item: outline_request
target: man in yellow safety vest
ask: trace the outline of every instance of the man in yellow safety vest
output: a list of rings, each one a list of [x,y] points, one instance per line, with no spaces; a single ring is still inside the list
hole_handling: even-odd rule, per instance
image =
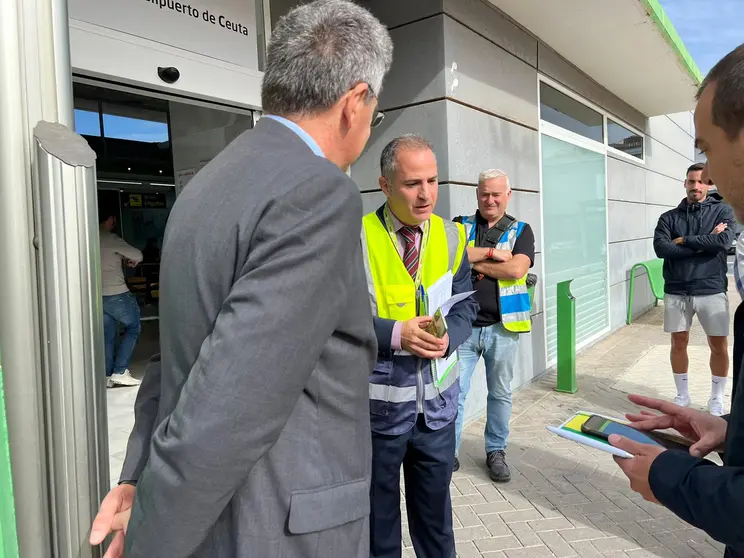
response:
[[[418,136],[408,135],[393,139],[382,152],[380,186],[388,201],[376,211],[363,217],[362,242],[368,286],[378,344],[378,360],[369,380],[369,390],[373,452],[371,492],[371,558],[399,558],[401,553],[400,470],[404,470],[410,535],[417,556],[454,558],[455,550],[449,487],[455,448],[455,425],[459,392],[456,348],[469,337],[477,306],[472,294],[454,304],[445,319],[447,330],[441,337],[425,330],[433,322],[427,315],[434,311],[435,297],[427,298],[428,289],[444,277],[450,281],[446,296],[472,292],[471,272],[467,257],[465,229],[462,225],[446,221],[432,213],[437,200],[438,182],[436,158],[428,141]]]
[[[457,424],[457,453],[459,451],[464,415],[464,405],[478,359],[484,358],[488,393],[485,438],[486,462],[491,479],[497,482],[509,482],[511,475],[505,457],[512,403],[511,398],[511,386],[520,334],[531,330],[530,309],[531,304],[527,283],[528,270],[534,264],[535,248],[534,234],[529,224],[517,220],[506,213],[512,191],[508,177],[503,171],[492,169],[480,173],[477,190],[478,210],[474,216],[456,217],[455,221],[465,225],[468,241],[468,257],[473,266],[473,280],[480,309],[470,337],[460,348],[461,366],[459,409]],[[455,456],[454,469],[459,469],[459,457]]]

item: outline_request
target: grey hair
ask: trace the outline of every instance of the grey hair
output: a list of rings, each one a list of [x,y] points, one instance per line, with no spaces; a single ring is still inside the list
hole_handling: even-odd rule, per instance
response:
[[[422,136],[414,134],[405,134],[391,140],[384,148],[381,154],[380,161],[381,175],[391,182],[395,174],[398,153],[402,149],[422,150],[427,149],[433,151],[432,144]]]
[[[512,189],[510,181],[507,173],[499,169],[488,169],[483,171],[479,174],[478,183],[479,188],[483,184],[488,180],[501,178],[505,178],[507,187],[506,192],[509,193]]]
[[[348,91],[360,83],[367,83],[371,89],[369,97],[379,96],[384,78],[391,66],[393,46],[389,33],[385,26],[366,9],[348,0],[317,0],[293,9],[277,23],[267,49],[267,62],[262,84],[262,108],[267,114],[286,115],[310,115],[330,109]]]

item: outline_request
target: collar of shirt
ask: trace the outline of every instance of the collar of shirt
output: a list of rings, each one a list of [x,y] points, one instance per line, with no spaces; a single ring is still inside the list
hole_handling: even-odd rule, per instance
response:
[[[410,225],[405,224],[398,219],[391,209],[389,212],[392,219],[395,231],[399,233],[401,229],[405,227]],[[417,236],[423,233],[420,225],[416,226],[411,226],[413,228]]]
[[[268,118],[281,123],[297,134],[317,156],[325,158],[325,156],[322,150],[315,140],[304,130],[297,124],[283,117],[275,115],[265,115],[261,118]]]

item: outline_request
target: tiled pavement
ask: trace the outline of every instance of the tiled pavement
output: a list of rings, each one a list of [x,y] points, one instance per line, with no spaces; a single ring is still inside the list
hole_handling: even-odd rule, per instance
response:
[[[548,374],[516,394],[507,456],[514,478],[507,484],[493,484],[484,470],[482,422],[471,425],[464,434],[461,452],[461,470],[454,474],[451,488],[458,557],[468,558],[570,557],[653,557],[722,556],[722,547],[703,533],[685,524],[661,507],[645,502],[629,490],[627,481],[608,454],[589,449],[548,433],[545,424],[558,424],[577,410],[597,411],[617,416],[634,408],[622,390],[664,397],[673,396],[668,359],[668,336],[662,332],[662,308],[657,308],[580,355],[577,361],[578,393],[570,395],[554,392],[555,374]],[[110,444],[112,481],[118,477],[132,420],[132,407],[136,390],[129,388],[109,390]],[[690,344],[690,385],[694,403],[705,405],[710,389],[705,338],[698,325],[694,327]],[[408,533],[404,534],[404,557],[414,557]],[[731,293],[732,310],[738,302],[738,296]]]

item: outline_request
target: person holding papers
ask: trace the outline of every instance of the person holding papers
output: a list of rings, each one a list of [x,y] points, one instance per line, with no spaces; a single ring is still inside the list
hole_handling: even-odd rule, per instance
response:
[[[462,368],[457,427],[456,453],[460,447],[465,400],[469,390],[472,376],[479,359],[484,357],[488,392],[485,437],[486,463],[491,480],[505,483],[512,478],[505,457],[512,403],[511,386],[520,334],[529,332],[531,328],[530,309],[531,304],[527,284],[528,269],[534,264],[535,248],[534,235],[530,225],[506,214],[511,195],[511,187],[508,176],[502,170],[486,170],[480,174],[477,187],[478,209],[475,215],[455,218],[466,227],[468,241],[468,256],[473,266],[473,279],[480,310],[470,337],[461,347]],[[454,470],[459,469],[459,458],[455,457]]]
[[[372,465],[370,558],[401,558],[400,469],[404,470],[409,531],[417,557],[455,558],[455,548],[449,487],[455,446],[455,423],[459,390],[456,348],[469,337],[478,306],[472,295],[471,275],[464,227],[432,214],[438,195],[437,162],[430,143],[421,136],[405,135],[392,140],[382,151],[380,186],[388,200],[383,206],[363,218],[362,243],[368,287],[378,345],[377,363],[369,379],[369,387],[373,456]]]

